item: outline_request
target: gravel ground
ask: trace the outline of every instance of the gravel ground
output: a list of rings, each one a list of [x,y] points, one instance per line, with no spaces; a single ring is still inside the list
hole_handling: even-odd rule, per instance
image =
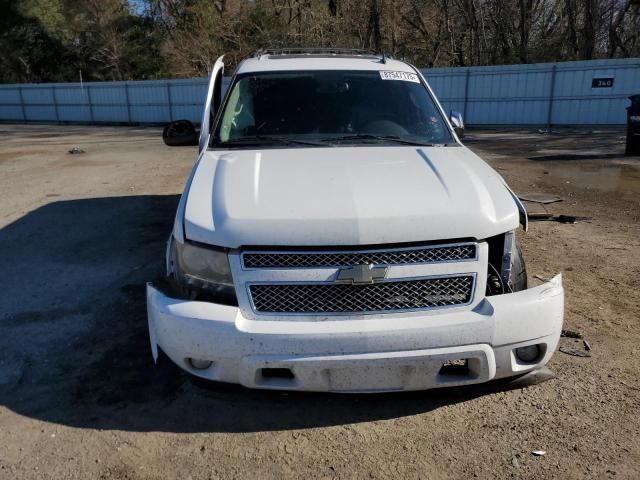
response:
[[[548,206],[552,213],[590,217],[573,225],[537,221],[521,237],[531,284],[562,270],[566,288],[566,328],[582,332],[591,346],[590,357],[575,357],[558,351],[549,364],[557,378],[525,389],[484,388],[370,396],[343,396],[260,392],[195,383],[164,357],[154,367],[148,350],[143,283],[160,272],[163,249],[180,192],[193,161],[194,149],[164,147],[158,129],[0,125],[0,463],[0,479],[45,478],[156,479],[163,478],[496,478],[640,478],[639,354],[640,270],[640,203],[640,160],[623,157],[623,133],[616,131],[510,132],[474,131],[464,141],[494,166],[517,192],[544,192],[560,195],[565,201]],[[563,338],[562,348],[585,351],[581,340]],[[68,154],[76,146],[85,153]]]

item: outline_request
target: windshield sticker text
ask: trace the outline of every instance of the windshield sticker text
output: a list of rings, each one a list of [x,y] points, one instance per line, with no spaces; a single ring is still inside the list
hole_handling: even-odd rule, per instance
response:
[[[399,71],[380,71],[380,75],[382,80],[394,80],[409,81],[417,83],[420,83],[420,81],[417,74]]]

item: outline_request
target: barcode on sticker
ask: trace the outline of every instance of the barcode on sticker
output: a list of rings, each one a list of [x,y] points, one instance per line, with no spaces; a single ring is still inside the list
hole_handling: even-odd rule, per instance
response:
[[[407,72],[399,71],[380,71],[381,79],[386,80],[394,80],[409,81],[417,83],[420,83],[420,81],[417,74]]]

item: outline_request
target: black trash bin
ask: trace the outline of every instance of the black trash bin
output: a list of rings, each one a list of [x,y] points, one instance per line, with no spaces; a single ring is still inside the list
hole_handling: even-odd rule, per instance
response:
[[[631,106],[627,107],[627,134],[625,155],[640,155],[640,94],[630,96]]]

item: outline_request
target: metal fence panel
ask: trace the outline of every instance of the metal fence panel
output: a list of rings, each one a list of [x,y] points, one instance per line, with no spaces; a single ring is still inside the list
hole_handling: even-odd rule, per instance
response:
[[[198,123],[201,119],[203,102],[207,91],[208,83],[208,79],[193,79],[195,80],[177,82],[172,84],[171,95],[172,100],[175,104],[173,109],[174,119],[187,119]]]
[[[11,121],[17,121],[24,120],[24,109],[21,100],[21,87],[17,86],[9,86],[9,88],[0,89],[0,119],[5,119]]]
[[[24,111],[20,105],[2,104],[4,105],[0,105],[0,119],[7,121],[17,121],[19,122],[24,120]]]
[[[86,88],[80,88],[79,84],[56,84],[55,89],[55,95],[60,121],[87,123],[92,121],[89,105],[88,92]]]
[[[461,111],[467,125],[620,125],[626,124],[626,109],[629,95],[640,93],[640,58],[539,64],[427,69],[422,71],[446,110]],[[201,120],[202,106],[208,84],[208,78],[113,82],[0,85],[0,121],[108,123],[160,124],[179,119],[187,119],[197,123]],[[613,84],[594,89],[594,79],[613,79]],[[229,79],[225,77],[222,90],[227,88]]]
[[[14,105],[20,105],[20,101],[19,94],[20,87],[11,85],[5,88],[0,88],[0,104],[7,105],[5,104]]]
[[[628,97],[633,94],[640,93],[640,58],[600,60],[524,65],[512,65],[483,67],[427,69],[422,71],[436,93],[445,109],[463,112],[467,125],[621,125],[626,123],[626,108],[629,104]],[[598,78],[613,78],[613,86],[605,88],[593,88],[592,82]],[[467,82],[461,82],[466,76]]]

